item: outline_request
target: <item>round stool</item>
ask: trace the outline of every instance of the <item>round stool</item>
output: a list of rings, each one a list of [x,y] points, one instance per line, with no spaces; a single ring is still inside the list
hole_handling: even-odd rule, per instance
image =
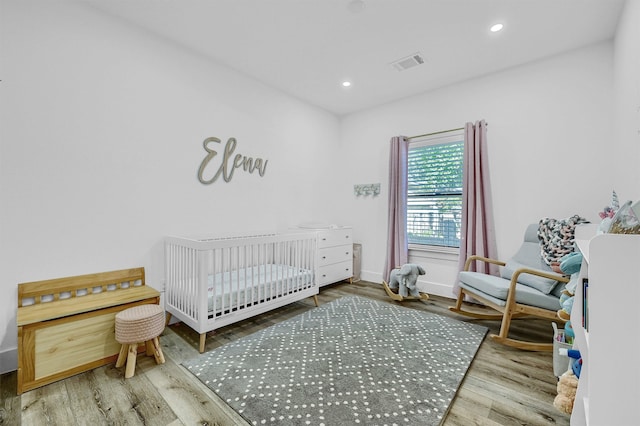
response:
[[[120,312],[115,315],[115,337],[118,342],[122,344],[116,364],[118,368],[123,366],[126,360],[125,378],[133,377],[135,369],[138,345],[142,343],[146,344],[146,355],[150,356],[153,355],[157,364],[163,364],[165,360],[159,343],[158,336],[163,332],[165,325],[164,310],[161,306],[153,304],[145,304],[126,309]]]

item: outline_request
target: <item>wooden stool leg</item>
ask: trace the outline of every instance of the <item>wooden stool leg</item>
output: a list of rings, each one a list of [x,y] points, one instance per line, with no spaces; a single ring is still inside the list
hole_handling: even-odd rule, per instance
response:
[[[153,344],[151,340],[149,340],[145,342],[146,348],[146,355],[149,356],[154,356],[155,354],[155,350]]]
[[[118,368],[122,367],[125,363],[129,345],[127,344],[122,344],[121,347],[117,360],[116,364],[116,368]]]
[[[316,307],[319,307],[319,304],[317,295],[313,295],[314,302]]]
[[[137,344],[130,344],[128,352],[126,368],[125,373],[125,378],[130,378],[134,375],[136,363],[137,351]]]
[[[158,337],[154,337],[151,342],[154,349],[154,356],[157,364],[163,364],[165,363],[165,359],[160,345]]]

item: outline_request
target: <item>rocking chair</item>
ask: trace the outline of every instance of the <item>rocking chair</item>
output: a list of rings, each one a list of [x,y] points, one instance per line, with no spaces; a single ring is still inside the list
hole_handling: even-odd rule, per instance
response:
[[[548,343],[531,342],[509,338],[509,330],[512,319],[525,316],[533,316],[547,319],[558,320],[557,312],[560,308],[560,296],[569,278],[555,273],[551,269],[543,260],[537,235],[538,224],[532,224],[527,227],[522,246],[512,258],[505,262],[475,255],[468,258],[463,271],[459,275],[460,290],[455,306],[449,308],[451,311],[477,319],[502,320],[499,334],[490,334],[491,339],[499,343],[521,349],[535,351],[553,351],[553,345],[551,336]],[[466,295],[499,312],[499,314],[486,314],[461,309]],[[500,277],[483,273],[470,271],[470,264],[475,261],[492,263],[501,267]]]

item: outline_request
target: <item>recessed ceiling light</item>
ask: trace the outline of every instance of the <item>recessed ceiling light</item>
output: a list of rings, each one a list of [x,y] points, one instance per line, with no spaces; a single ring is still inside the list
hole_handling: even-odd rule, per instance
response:
[[[351,82],[349,81],[343,81],[342,84],[343,87],[349,87],[351,86]]]
[[[504,27],[505,26],[501,23],[496,23],[498,24],[495,24],[490,27],[490,31],[493,32],[497,32],[501,31]]]

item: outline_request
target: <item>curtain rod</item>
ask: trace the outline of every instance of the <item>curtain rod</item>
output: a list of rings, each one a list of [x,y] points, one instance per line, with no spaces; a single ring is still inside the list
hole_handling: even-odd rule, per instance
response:
[[[463,130],[466,128],[464,127],[460,127],[462,128],[457,128],[441,131],[430,133],[419,135],[408,137],[407,140],[430,136],[456,131]],[[488,123],[485,123],[486,126],[488,126]]]
[[[460,128],[458,128],[442,131],[413,136],[406,138],[409,140],[424,137],[431,136],[439,134],[451,132],[455,131],[464,130],[464,127]]]

